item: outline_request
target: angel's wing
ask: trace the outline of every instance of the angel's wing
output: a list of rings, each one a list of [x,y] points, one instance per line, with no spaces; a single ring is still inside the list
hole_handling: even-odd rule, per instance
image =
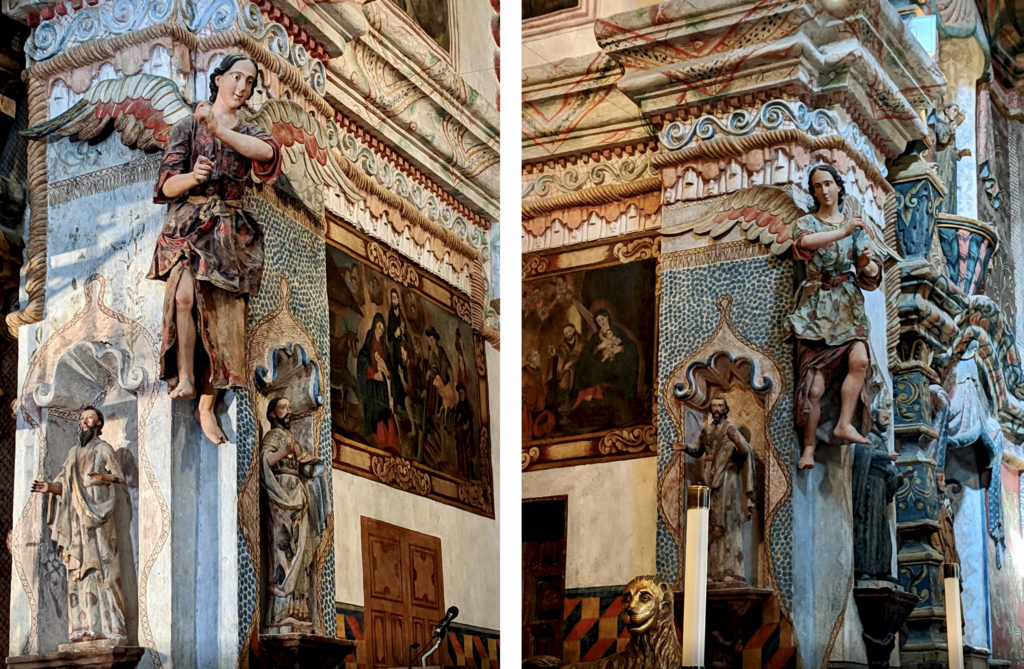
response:
[[[125,145],[148,152],[163,150],[169,141],[171,130],[176,123],[190,115],[193,111],[182,97],[175,82],[164,77],[146,74],[136,74],[117,79],[103,80],[94,85],[87,95],[65,112],[52,119],[23,131],[26,137],[37,139],[53,134],[78,140],[91,140],[102,138],[112,125],[119,132]]]
[[[320,190],[325,184],[339,190],[352,202],[363,200],[363,196],[341,167],[339,152],[335,147],[337,140],[336,133],[329,133],[298,104],[287,99],[272,99],[263,104],[248,121],[265,128],[280,147],[282,154],[282,170],[296,188],[303,191],[311,188]],[[311,197],[314,202],[319,198]]]
[[[663,235],[674,235],[688,232],[715,237],[720,237],[739,225],[748,240],[757,241],[769,247],[773,254],[780,255],[792,246],[792,224],[806,213],[797,206],[789,192],[780,188],[768,186],[754,186],[747,189],[690,205],[685,211],[687,221],[663,230]]]

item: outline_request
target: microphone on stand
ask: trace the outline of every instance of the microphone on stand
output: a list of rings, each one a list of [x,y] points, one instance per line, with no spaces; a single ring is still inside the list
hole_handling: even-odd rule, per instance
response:
[[[456,606],[452,606],[447,609],[446,615],[438,622],[433,633],[432,637],[441,637],[445,632],[452,622],[459,614],[459,610]]]
[[[459,613],[459,608],[452,606],[448,608],[444,617],[439,621],[432,634],[430,643],[427,648],[420,657],[421,666],[425,667],[428,658],[436,652],[442,642],[445,633],[451,623]]]

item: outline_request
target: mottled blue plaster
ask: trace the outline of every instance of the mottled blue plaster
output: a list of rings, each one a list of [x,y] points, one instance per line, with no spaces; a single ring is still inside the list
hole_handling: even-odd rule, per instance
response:
[[[785,468],[792,470],[797,445],[792,420],[793,345],[787,338],[790,332],[787,317],[791,310],[794,286],[793,263],[770,255],[707,266],[663,270],[659,328],[658,375],[658,468],[661,473],[674,455],[670,445],[677,439],[675,427],[664,404],[662,394],[668,377],[676,366],[712,337],[721,317],[715,303],[721,295],[733,296],[731,316],[734,329],[755,346],[774,358],[786,378],[777,381],[782,384],[782,395],[770,419],[771,442],[778,449]],[[793,511],[791,498],[787,498],[771,522],[768,542],[781,598],[788,610],[793,605],[792,558]],[[675,581],[679,566],[678,551],[663,521],[658,519],[656,561],[658,573],[671,582]]]

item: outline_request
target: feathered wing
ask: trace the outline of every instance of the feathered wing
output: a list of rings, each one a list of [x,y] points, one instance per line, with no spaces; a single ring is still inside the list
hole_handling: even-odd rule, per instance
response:
[[[302,188],[302,184],[319,188],[326,184],[340,191],[353,203],[364,199],[359,190],[344,172],[339,161],[344,159],[335,147],[336,133],[329,133],[297,103],[283,98],[266,101],[248,121],[266,129],[279,146],[282,154],[282,170],[296,188]],[[309,178],[315,183],[307,184]]]
[[[65,112],[43,123],[27,129],[22,133],[33,140],[51,135],[89,141],[102,137],[112,127],[121,134],[122,142],[127,146],[149,152],[163,150],[168,143],[172,127],[193,112],[182,96],[176,84],[170,78],[142,73],[116,79],[103,80],[95,84],[87,95]]]
[[[686,209],[687,221],[663,230],[663,235],[674,235],[688,232],[715,237],[723,236],[738,225],[748,240],[756,241],[769,247],[773,254],[780,255],[792,246],[792,230],[794,222],[805,213],[794,202],[789,192],[780,188],[768,186],[754,186],[743,190],[693,204]]]

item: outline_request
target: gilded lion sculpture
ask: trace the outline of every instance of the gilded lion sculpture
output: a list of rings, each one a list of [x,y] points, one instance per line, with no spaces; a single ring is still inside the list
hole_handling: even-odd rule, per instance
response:
[[[622,596],[623,604],[620,620],[631,636],[625,649],[618,653],[592,662],[575,663],[563,666],[574,669],[678,669],[681,661],[681,649],[674,625],[674,600],[672,588],[664,579],[656,575],[637,576],[624,587]],[[559,667],[561,662],[555,657],[541,656],[524,660],[523,666],[532,669],[544,667]]]

